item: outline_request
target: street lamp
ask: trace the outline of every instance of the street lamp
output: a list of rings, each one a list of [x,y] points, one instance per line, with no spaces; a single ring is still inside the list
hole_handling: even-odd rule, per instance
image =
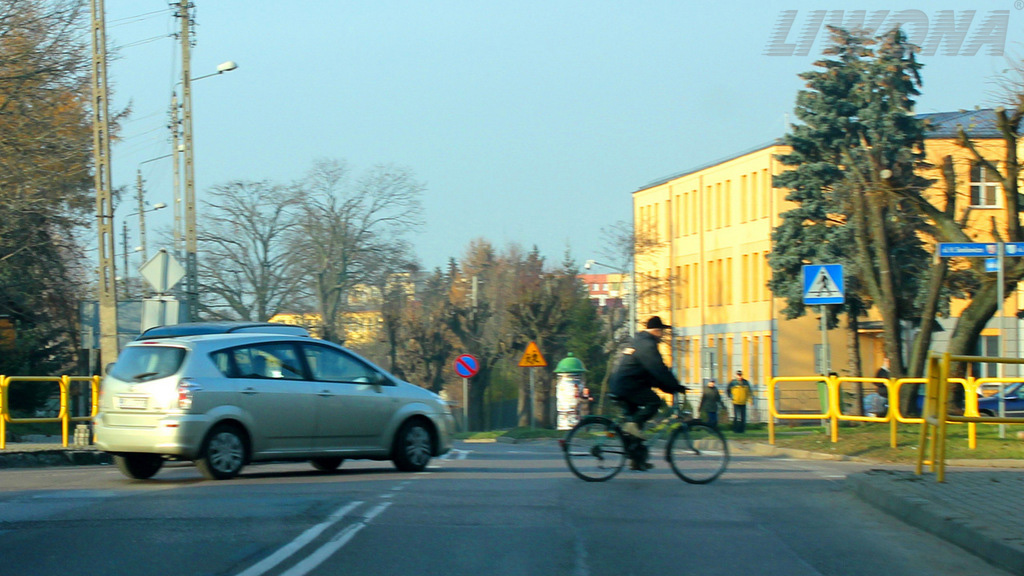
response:
[[[186,304],[190,321],[197,321],[198,295],[197,245],[194,163],[194,145],[193,140],[191,82],[237,69],[238,65],[233,61],[228,61],[219,65],[216,72],[194,78],[191,77],[190,60],[189,19],[187,15],[187,3],[182,2],[182,82],[182,139],[184,200],[183,205],[185,234],[185,265],[186,273],[185,282]],[[174,152],[178,151],[177,141],[175,137]],[[177,136],[176,111],[174,130]],[[180,199],[175,196],[176,210]],[[176,194],[178,190],[175,185]]]
[[[635,276],[635,268],[631,268],[628,272],[620,268],[602,263],[591,259],[585,261],[584,268],[588,270],[595,265],[600,266],[614,270],[622,274],[630,274],[630,285],[629,289],[630,295],[629,307],[630,313],[630,329],[629,334],[631,337],[637,328],[637,312],[636,308],[637,304]]]
[[[146,239],[145,212],[150,211],[145,209],[143,181],[141,170],[142,165],[172,156],[172,153],[164,155],[140,162],[137,167],[137,193],[138,211],[136,212],[139,216],[140,234],[140,242],[142,250],[142,257],[143,261],[147,260],[146,247],[147,249]],[[163,208],[166,204],[161,203],[156,206],[152,210]]]

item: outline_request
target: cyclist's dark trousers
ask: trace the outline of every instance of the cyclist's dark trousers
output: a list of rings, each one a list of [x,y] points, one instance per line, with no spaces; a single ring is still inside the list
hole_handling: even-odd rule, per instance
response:
[[[626,396],[620,396],[619,399],[624,408],[627,421],[631,421],[636,423],[641,427],[665,405],[664,402],[653,390],[648,388],[631,394]]]

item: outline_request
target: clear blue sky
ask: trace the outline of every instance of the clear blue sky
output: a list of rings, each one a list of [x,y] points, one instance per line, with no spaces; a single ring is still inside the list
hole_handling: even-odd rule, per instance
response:
[[[213,71],[223,60],[237,61],[238,70],[193,84],[197,194],[201,201],[210,186],[238,179],[292,182],[320,158],[341,158],[360,171],[380,162],[409,166],[425,184],[425,228],[413,239],[420,259],[429,269],[463,253],[470,240],[483,236],[501,247],[510,242],[537,247],[554,265],[568,247],[578,260],[600,257],[602,227],[631,217],[631,193],[649,182],[763,144],[783,134],[801,83],[797,76],[819,58],[826,34],[820,30],[808,56],[765,55],[784,10],[797,11],[786,42],[797,44],[804,29],[814,29],[812,10],[920,10],[934,33],[942,9],[962,19],[968,9],[976,12],[962,44],[966,46],[992,11],[1009,11],[1004,56],[991,56],[986,46],[975,56],[924,56],[924,86],[917,110],[927,113],[993,105],[999,92],[993,81],[1023,51],[1024,15],[1011,0],[901,3],[863,1],[852,3],[735,1],[727,2],[564,0],[481,1],[197,0],[197,43],[192,54],[193,77]],[[119,51],[109,70],[115,108],[132,104],[132,114],[111,154],[115,186],[134,187],[138,163],[170,153],[171,146],[166,125],[171,91],[180,74],[180,49],[169,35],[179,29],[166,0],[106,0],[108,42]],[[171,203],[171,162],[168,158],[143,165],[150,202]],[[151,214],[150,226],[170,228],[170,209]],[[118,209],[119,216],[134,211],[134,196]],[[150,233],[150,254],[158,246]]]

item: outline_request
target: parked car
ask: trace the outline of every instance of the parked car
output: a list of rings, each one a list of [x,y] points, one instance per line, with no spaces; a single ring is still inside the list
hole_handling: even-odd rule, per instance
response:
[[[1024,390],[1022,390],[1023,382],[1017,382],[1005,385],[1002,396],[1004,403],[1005,417],[1024,417]],[[999,416],[999,407],[1000,393],[978,398],[978,408],[980,416]]]
[[[432,457],[448,452],[455,423],[449,405],[433,392],[400,380],[348,349],[309,337],[306,330],[292,326],[249,323],[195,323],[151,330],[126,346],[102,380],[95,429],[97,447],[112,454],[120,471],[130,478],[145,479],[154,476],[168,459],[193,461],[206,478],[227,479],[238,475],[246,463],[273,460],[309,460],[317,470],[333,471],[346,459],[392,460],[400,471],[423,471]]]

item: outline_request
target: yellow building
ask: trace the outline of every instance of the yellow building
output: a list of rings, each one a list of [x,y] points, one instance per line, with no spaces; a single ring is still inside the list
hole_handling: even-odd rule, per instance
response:
[[[767,261],[773,228],[781,223],[780,214],[794,207],[785,200],[787,190],[772,187],[772,176],[786,169],[775,157],[790,151],[778,141],[651,183],[633,193],[634,225],[639,240],[636,256],[639,322],[656,313],[673,326],[672,359],[683,382],[697,383],[711,377],[727,383],[738,368],[759,390],[773,376],[804,376],[822,373],[818,353],[823,342],[816,310],[797,320],[787,320],[780,314],[785,302],[772,296],[766,285],[772,273]],[[953,157],[962,196],[970,196],[957,204],[971,206],[971,222],[978,222],[976,241],[991,242],[987,222],[992,218],[1002,219],[1002,195],[999,185],[955,140],[957,125],[963,125],[976,140],[986,159],[1002,160],[1004,146],[994,126],[991,110],[923,115],[933,126],[926,143],[927,160],[935,167],[924,176],[937,180],[931,191],[937,206],[943,205],[941,168],[945,155]],[[864,374],[873,375],[883,358],[881,337],[869,325],[860,335]],[[842,375],[847,364],[846,330],[829,331],[829,367]],[[1024,307],[1019,297],[1009,299],[1005,311],[1017,328],[1016,310]],[[988,352],[997,333],[995,319],[983,334],[982,347]],[[954,325],[946,319],[935,343],[941,347]],[[1007,333],[1007,349],[1017,351],[1016,330]],[[954,315],[964,308],[953,306]]]

